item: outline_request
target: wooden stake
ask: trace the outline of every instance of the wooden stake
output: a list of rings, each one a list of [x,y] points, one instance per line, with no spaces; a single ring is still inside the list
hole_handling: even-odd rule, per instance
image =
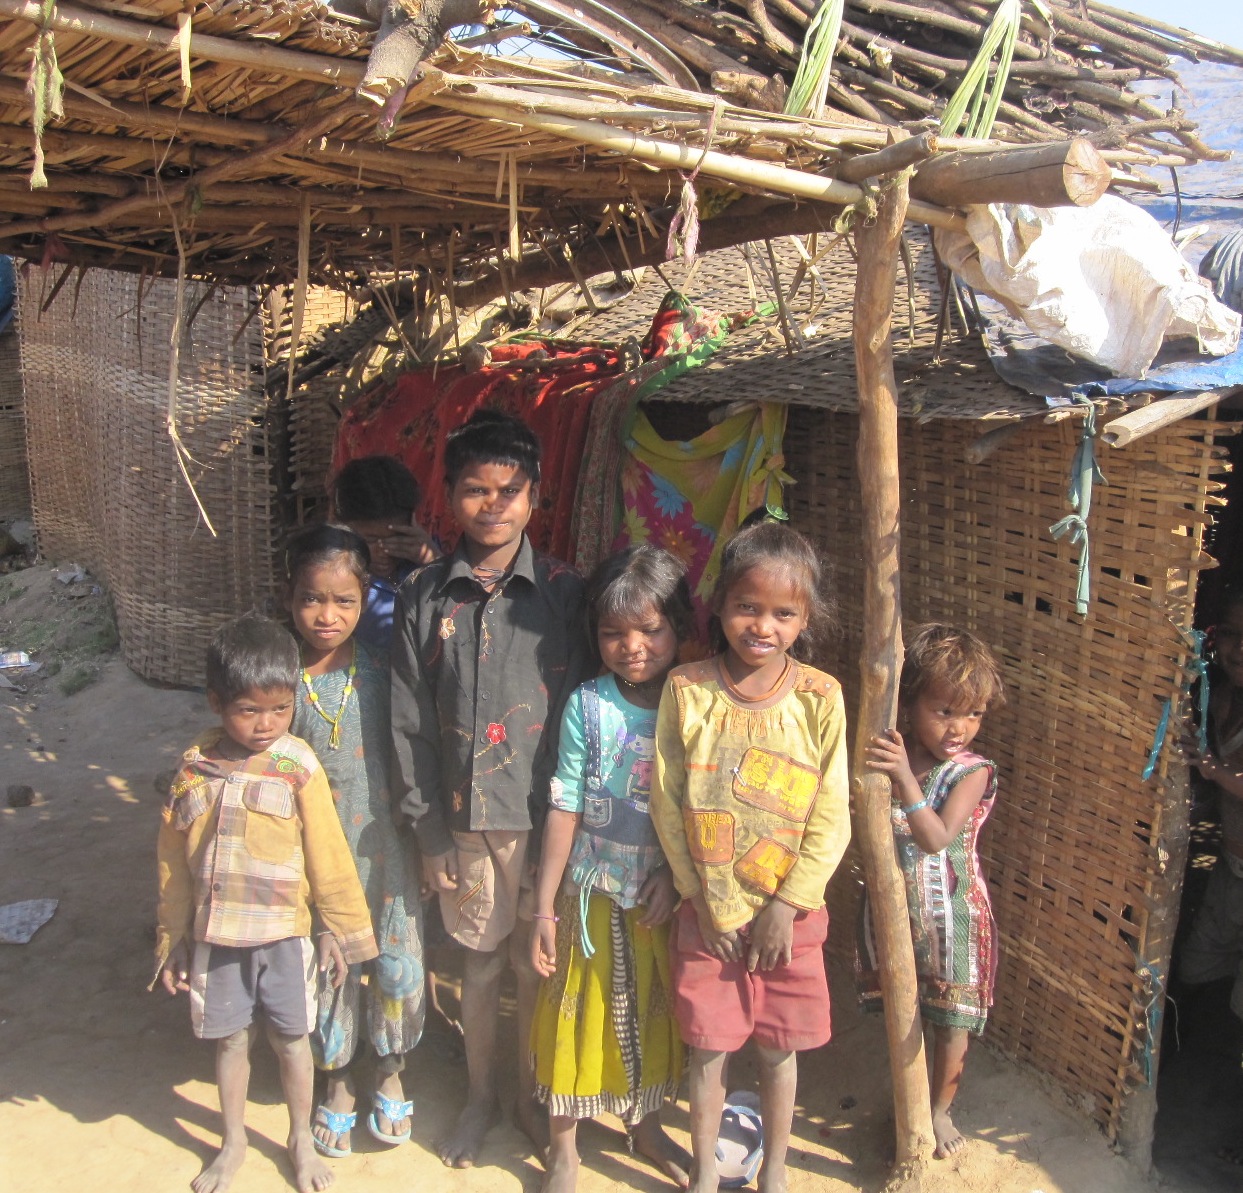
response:
[[[896,724],[898,685],[902,657],[900,583],[900,498],[898,457],[896,383],[893,367],[891,329],[901,231],[907,214],[907,182],[900,175],[885,190],[876,220],[871,225],[861,221],[856,236],[858,261],[853,332],[859,391],[858,473],[862,505],[862,551],[865,568],[863,645],[860,664],[862,683],[853,759],[854,826],[864,870],[878,950],[895,1105],[897,1165],[925,1160],[935,1146],[911,933],[903,880],[896,861],[890,814],[891,790],[888,777],[861,767],[866,745]]]

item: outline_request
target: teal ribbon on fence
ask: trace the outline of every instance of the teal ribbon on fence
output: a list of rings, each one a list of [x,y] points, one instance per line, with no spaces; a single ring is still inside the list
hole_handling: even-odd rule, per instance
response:
[[[1200,630],[1177,628],[1191,655],[1184,667],[1186,677],[1180,688],[1180,695],[1190,696],[1194,687],[1198,722],[1197,743],[1199,754],[1204,755],[1208,752],[1207,722],[1209,703],[1209,668],[1205,654],[1206,634]],[[1152,777],[1167,736],[1173,708],[1173,699],[1167,699],[1154,734],[1154,738],[1142,776],[1145,781]]]
[[[1090,600],[1090,544],[1088,522],[1094,483],[1108,484],[1098,465],[1095,450],[1095,439],[1097,432],[1097,408],[1090,399],[1076,397],[1075,403],[1085,405],[1086,411],[1082,434],[1071,463],[1068,499],[1075,512],[1064,517],[1050,527],[1050,533],[1056,541],[1068,535],[1070,543],[1081,548],[1078,563],[1078,577],[1075,602],[1077,615],[1086,616]]]

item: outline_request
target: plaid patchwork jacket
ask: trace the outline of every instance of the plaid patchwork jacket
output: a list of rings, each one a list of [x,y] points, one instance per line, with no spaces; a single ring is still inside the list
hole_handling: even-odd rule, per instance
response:
[[[214,728],[187,750],[164,804],[158,843],[158,880],[157,972],[178,942],[191,940],[236,947],[256,946],[312,933],[312,905],[324,927],[336,935],[350,964],[378,956],[368,909],[352,856],[339,821],[325,773],[311,748],[300,739],[287,734],[266,750],[237,763],[214,755],[224,731]]]

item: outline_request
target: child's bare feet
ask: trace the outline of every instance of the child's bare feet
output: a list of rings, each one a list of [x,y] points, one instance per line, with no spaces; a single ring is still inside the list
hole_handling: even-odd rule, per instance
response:
[[[243,1162],[247,1151],[246,1140],[235,1142],[228,1142],[223,1145],[213,1162],[191,1181],[192,1193],[225,1193]]]
[[[679,1188],[685,1189],[689,1188],[692,1158],[689,1152],[676,1143],[664,1130],[657,1113],[646,1115],[635,1129],[633,1136],[635,1151],[649,1160]]]
[[[550,1150],[546,1162],[546,1171],[541,1187],[541,1193],[574,1193],[579,1169],[579,1158],[576,1150],[571,1149],[567,1152]]]
[[[934,1111],[933,1116],[934,1136],[936,1141],[935,1158],[944,1159],[958,1152],[965,1146],[967,1141],[954,1125],[948,1111]]]
[[[703,1171],[692,1165],[689,1188],[691,1193],[718,1193],[719,1187],[719,1176],[714,1163],[709,1170]]]
[[[444,1165],[455,1168],[469,1168],[474,1164],[486,1135],[500,1118],[498,1101],[493,1094],[482,1099],[469,1101],[461,1113],[451,1133],[438,1147],[438,1153]]]
[[[758,1193],[787,1193],[787,1170],[784,1164],[771,1166],[767,1163],[763,1163],[758,1174],[757,1185]]]
[[[535,1098],[525,1098],[520,1094],[515,1104],[514,1113],[514,1123],[528,1138],[536,1149],[538,1157],[543,1161],[549,1156],[550,1133],[547,1108]]]
[[[335,1179],[334,1173],[322,1162],[315,1150],[313,1137],[308,1129],[291,1135],[288,1140],[287,1147],[294,1173],[294,1184],[300,1193],[317,1193],[329,1187]],[[197,1189],[194,1193],[203,1193]]]

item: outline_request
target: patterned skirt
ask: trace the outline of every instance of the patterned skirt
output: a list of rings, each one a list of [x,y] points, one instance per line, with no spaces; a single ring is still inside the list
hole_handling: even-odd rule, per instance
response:
[[[538,1094],[552,1115],[583,1120],[608,1111],[630,1128],[677,1093],[683,1066],[683,1048],[672,1010],[669,958],[669,924],[648,928],[639,924],[647,909],[641,906],[625,911],[604,894],[592,892],[587,911],[588,936],[596,951],[588,958],[583,947],[577,898],[559,900],[556,945],[559,964],[556,975],[542,983],[533,1024],[531,1042]]]

